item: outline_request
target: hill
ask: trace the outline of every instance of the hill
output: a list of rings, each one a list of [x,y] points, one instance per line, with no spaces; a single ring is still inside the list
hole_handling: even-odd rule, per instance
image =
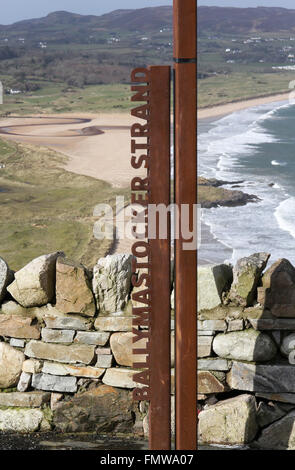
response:
[[[199,33],[211,32],[225,34],[276,33],[286,31],[295,31],[295,10],[282,8],[270,7],[244,8],[214,7],[207,7],[203,6],[198,8],[198,21]]]

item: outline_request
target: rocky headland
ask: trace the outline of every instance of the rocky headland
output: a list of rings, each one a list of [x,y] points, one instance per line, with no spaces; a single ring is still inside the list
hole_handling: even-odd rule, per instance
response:
[[[237,181],[233,182],[225,181],[214,179],[207,179],[203,177],[198,177],[198,201],[202,208],[209,208],[221,206],[237,206],[244,205],[250,202],[257,202],[260,200],[257,196],[248,194],[236,189],[226,189],[221,186],[230,185],[234,188],[238,187],[244,181]]]

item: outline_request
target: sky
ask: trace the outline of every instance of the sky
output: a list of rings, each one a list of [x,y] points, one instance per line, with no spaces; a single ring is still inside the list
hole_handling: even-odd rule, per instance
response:
[[[45,16],[50,12],[64,10],[81,14],[86,14],[99,15],[118,9],[131,9],[167,5],[172,5],[173,0],[81,0],[7,0],[9,1],[0,0],[0,24],[11,24],[17,21],[25,19],[37,18]]]
[[[294,0],[197,0],[198,5],[215,6],[219,6],[224,7],[222,6],[239,7],[255,7],[259,6],[278,7],[286,8],[295,9],[295,5]]]
[[[0,24],[10,24],[21,20],[42,17],[53,11],[64,10],[76,13],[99,15],[118,9],[125,9],[140,8],[165,5],[172,5],[173,0],[81,0],[7,0],[9,1],[0,0],[0,7],[3,6],[0,10]],[[198,5],[219,6],[251,7],[262,6],[278,6],[288,8],[295,8],[294,0],[197,0]]]

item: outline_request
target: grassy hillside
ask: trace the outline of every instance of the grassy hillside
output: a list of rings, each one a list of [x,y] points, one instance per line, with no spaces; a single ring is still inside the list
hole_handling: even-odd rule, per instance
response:
[[[79,175],[63,170],[61,166],[67,158],[48,149],[13,143],[0,140],[0,213],[1,227],[0,236],[1,256],[8,261],[11,268],[17,270],[32,259],[42,254],[60,250],[65,251],[69,257],[82,262],[91,268],[100,256],[104,256],[112,243],[108,240],[98,241],[93,236],[93,227],[96,220],[93,216],[93,209],[95,205],[104,202],[114,204],[116,195],[123,194],[128,201],[129,191],[115,189],[108,183],[88,177]]]

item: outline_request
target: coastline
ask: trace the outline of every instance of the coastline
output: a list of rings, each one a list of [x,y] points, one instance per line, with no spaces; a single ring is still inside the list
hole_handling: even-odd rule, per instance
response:
[[[202,108],[198,108],[198,119],[219,118],[225,115],[231,114],[231,113],[260,105],[288,100],[290,93],[288,92],[286,93],[275,94],[267,96],[254,98],[218,105]]]
[[[278,102],[287,100],[289,97],[289,93],[282,93],[259,98],[259,97],[215,106],[198,109],[198,121],[206,121],[209,123],[213,123],[217,120],[225,116],[233,113],[237,111],[245,110],[249,108],[265,104]],[[232,257],[233,250],[218,240],[211,231],[210,226],[201,219],[201,245],[198,251],[198,264],[201,265],[218,263],[222,263]],[[211,255],[207,256],[211,251]]]

